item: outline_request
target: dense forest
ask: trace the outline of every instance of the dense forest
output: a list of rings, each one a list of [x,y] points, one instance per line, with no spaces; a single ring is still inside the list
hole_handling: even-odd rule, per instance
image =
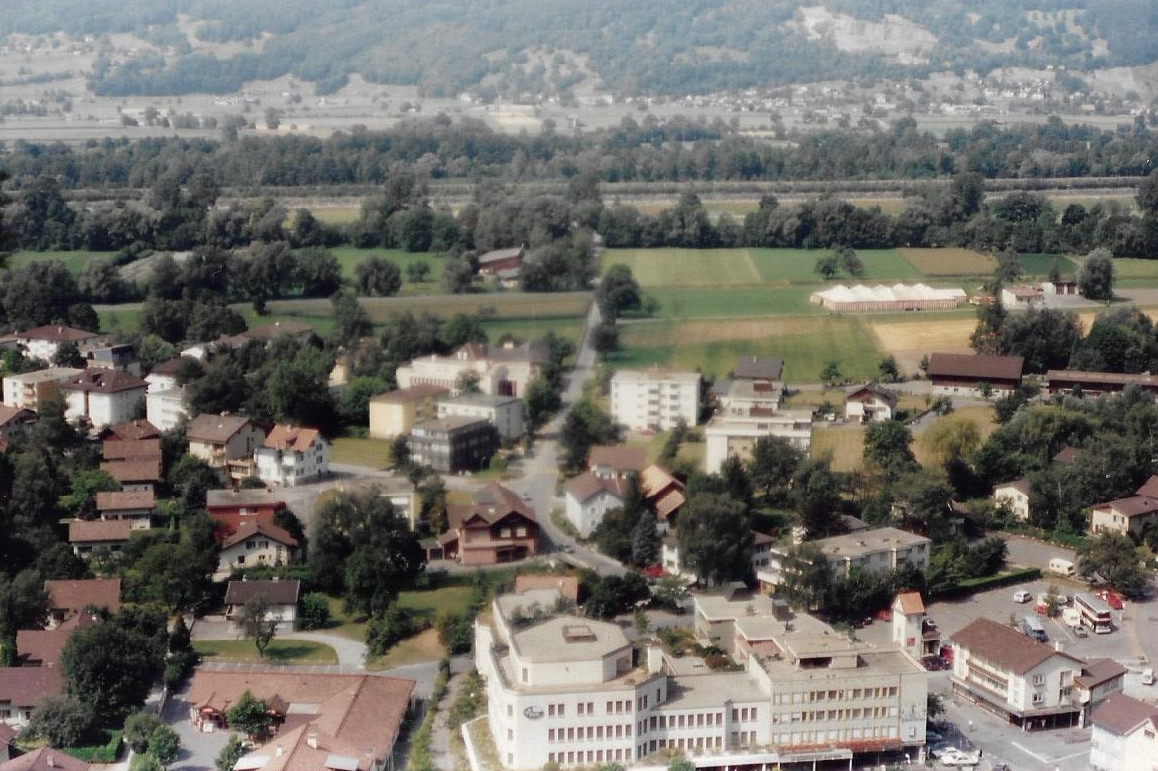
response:
[[[661,0],[507,0],[498,3],[469,0],[335,0],[322,4],[300,0],[123,0],[14,0],[0,23],[0,32],[49,33],[61,30],[80,36],[132,31],[164,48],[168,55],[100,63],[94,76],[93,89],[107,95],[236,91],[244,81],[290,74],[317,83],[324,93],[340,88],[354,72],[373,82],[417,85],[428,96],[452,96],[469,89],[515,96],[522,91],[565,95],[587,75],[582,60],[611,92],[677,95],[831,79],[869,80],[918,76],[942,69],[989,71],[998,67],[1064,65],[1072,70],[1145,64],[1158,59],[1158,8],[1146,0],[987,0],[965,4],[948,0],[828,0],[823,7],[856,20],[877,21],[892,13],[924,27],[938,42],[902,65],[897,57],[871,47],[842,45],[829,32],[803,26],[799,3],[792,0],[692,0],[675,4]],[[223,59],[196,51],[178,24],[179,13],[197,21],[196,36],[206,42],[253,41],[269,34],[261,46]]]

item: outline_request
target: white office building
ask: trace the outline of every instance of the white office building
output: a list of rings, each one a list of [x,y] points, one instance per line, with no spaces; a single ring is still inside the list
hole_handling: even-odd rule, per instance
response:
[[[631,430],[671,430],[682,420],[689,426],[697,425],[701,380],[700,374],[695,372],[674,372],[658,369],[643,370],[619,370],[610,381],[611,409],[613,419]]]

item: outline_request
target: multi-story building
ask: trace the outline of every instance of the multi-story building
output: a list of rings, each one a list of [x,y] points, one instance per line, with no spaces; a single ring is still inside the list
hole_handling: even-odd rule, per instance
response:
[[[658,369],[642,370],[618,370],[610,382],[611,412],[614,420],[632,430],[671,430],[682,420],[688,427],[698,424],[701,378],[698,372],[675,372]]]
[[[288,564],[298,546],[297,540],[282,528],[260,520],[254,521],[243,521],[235,532],[222,540],[218,567],[214,577],[216,581],[226,577],[235,569],[262,566],[275,566]]]
[[[986,618],[979,618],[953,635],[953,667],[951,681],[954,692],[1008,721],[1029,730],[1079,725],[1083,710],[1080,687],[1077,681],[1087,668],[1086,662],[1044,643],[1036,641],[1014,628]]]
[[[70,343],[79,346],[94,344],[102,338],[99,333],[58,325],[45,325],[13,334],[6,337],[3,342],[13,342],[30,358],[51,362],[63,344]]]
[[[766,619],[769,636],[747,652],[738,671],[713,671],[697,659],[673,657],[655,645],[637,654],[618,625],[551,611],[562,596],[557,590],[540,589],[495,598],[490,614],[476,622],[475,664],[487,683],[489,728],[500,760],[509,769],[537,769],[550,762],[566,767],[612,762],[661,764],[662,753],[678,750],[694,758],[698,766],[769,767],[807,760],[851,760],[855,754],[919,746],[925,739],[926,672],[903,651],[857,644],[814,619],[761,617],[740,602],[739,621]]]
[[[540,374],[542,364],[546,359],[546,348],[538,343],[493,347],[472,343],[463,346],[447,357],[434,354],[416,359],[397,370],[396,377],[400,389],[422,384],[432,384],[447,389],[453,396],[462,393],[466,378],[475,380],[479,391],[485,394],[524,397],[529,383]]]
[[[438,399],[449,394],[449,390],[439,385],[425,383],[376,395],[369,400],[369,436],[374,439],[392,439],[409,433],[416,424],[435,419],[439,416],[437,404]]]
[[[1118,692],[1110,697],[1092,713],[1091,723],[1093,727],[1090,746],[1089,767],[1095,771],[1153,771],[1155,758],[1158,754],[1158,707]]]
[[[705,469],[707,473],[717,473],[728,457],[736,457],[744,461],[751,459],[752,449],[759,439],[773,436],[786,439],[799,449],[807,451],[811,444],[813,414],[812,410],[788,410],[774,411],[762,408],[751,408],[747,414],[727,414],[714,417],[705,427]]]
[[[1026,478],[1020,478],[1006,483],[995,485],[993,489],[992,498],[996,505],[1005,505],[1017,520],[1028,521],[1030,514],[1030,481]]]
[[[315,480],[329,473],[330,445],[317,429],[280,424],[273,427],[260,446],[254,449],[257,476],[268,485],[291,486]]]
[[[256,470],[253,460],[254,451],[265,441],[265,432],[250,422],[248,418],[226,414],[201,414],[188,423],[186,431],[190,454],[205,461],[212,467],[222,472],[226,479],[238,480],[253,475]]]
[[[109,521],[119,519],[128,521],[132,530],[149,529],[155,505],[154,491],[137,490],[133,491],[99,492],[96,495],[96,508],[101,520]]]
[[[131,523],[124,519],[115,519],[111,520],[73,520],[68,523],[68,539],[73,548],[74,554],[85,559],[91,557],[96,551],[101,550],[111,553],[119,552],[129,541],[132,531]]]
[[[3,378],[4,399],[5,405],[37,411],[41,400],[51,394],[58,393],[61,384],[81,374],[84,370],[65,367],[55,367],[36,371],[8,375]]]
[[[523,400],[511,396],[491,395],[476,393],[464,393],[455,397],[439,400],[437,407],[438,417],[462,416],[484,419],[492,423],[497,428],[500,438],[506,441],[516,441],[523,438],[525,409]]]
[[[94,427],[99,428],[132,420],[144,411],[147,382],[120,370],[99,368],[88,369],[60,384],[60,388],[65,395],[66,407],[65,417],[71,420],[84,420]]]
[[[149,421],[163,431],[174,429],[188,419],[188,411],[185,399],[186,388],[178,383],[176,375],[183,359],[177,357],[157,365],[144,379],[148,384],[146,395],[146,414]]]
[[[474,493],[470,505],[452,505],[447,508],[449,531],[440,538],[446,557],[456,558],[464,565],[484,565],[516,561],[536,554],[538,550],[539,530],[536,513],[523,499],[507,488],[498,484],[490,484]]]
[[[822,553],[836,576],[845,577],[855,568],[877,573],[896,570],[907,564],[923,572],[927,570],[931,556],[932,540],[891,526],[859,531],[817,540],[809,543]],[[762,584],[773,587],[784,583],[784,572],[791,569],[789,550],[783,547],[774,547],[767,567],[757,573]]]
[[[1132,535],[1140,538],[1148,527],[1158,522],[1158,477],[1152,477],[1138,489],[1134,495],[1098,504],[1091,507],[1090,532],[1094,534],[1107,532]]]
[[[470,417],[446,417],[415,425],[410,435],[410,446],[411,458],[415,463],[428,465],[439,473],[459,473],[465,471],[476,471],[486,467],[499,447],[499,438],[497,428],[487,420]]]

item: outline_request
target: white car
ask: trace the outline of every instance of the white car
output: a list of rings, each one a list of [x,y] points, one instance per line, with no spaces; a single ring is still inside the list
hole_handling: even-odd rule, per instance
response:
[[[946,745],[947,746],[936,747],[930,750],[930,754],[935,758],[940,758],[949,754],[959,753],[961,751],[954,747]]]
[[[1030,592],[1026,590],[1017,590],[1013,596],[1013,601],[1016,603],[1023,604],[1028,602],[1033,598]]]
[[[980,762],[981,756],[979,751],[968,752],[968,753],[958,750],[952,751],[954,752],[942,754],[939,759],[942,764],[948,766],[975,766]]]

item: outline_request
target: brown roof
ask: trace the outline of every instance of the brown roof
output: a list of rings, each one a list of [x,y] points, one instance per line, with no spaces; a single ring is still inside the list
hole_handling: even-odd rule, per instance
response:
[[[1061,656],[1081,664],[1079,659],[1056,650],[1049,645],[1039,642],[1004,624],[985,618],[978,618],[954,635],[953,639],[954,645],[967,649],[972,656],[977,656],[1018,675],[1023,675],[1054,656]]]
[[[472,505],[464,506],[448,506],[448,519],[451,528],[456,530],[462,527],[465,522],[475,516],[479,517],[488,524],[493,524],[514,512],[533,522],[538,522],[534,510],[512,491],[498,483],[491,483],[474,493]]]
[[[271,604],[286,605],[294,605],[298,602],[300,590],[300,580],[242,580],[228,582],[225,600],[226,605],[243,605],[256,596],[263,595]]]
[[[101,469],[109,474],[123,484],[151,482],[159,481],[161,477],[161,462],[159,458],[155,460],[125,460],[105,461],[101,462]]]
[[[5,426],[11,423],[18,423],[31,422],[36,420],[38,416],[34,411],[10,405],[0,404],[0,426]]]
[[[60,387],[65,390],[107,394],[118,393],[127,391],[147,389],[148,385],[144,380],[119,370],[98,367],[87,369],[82,373],[63,382]]]
[[[1093,725],[1120,736],[1128,735],[1149,721],[1158,721],[1158,707],[1125,695],[1124,693],[1113,693],[1091,714],[1091,721]]]
[[[69,532],[68,539],[70,543],[93,543],[127,541],[131,534],[131,523],[127,520],[111,520],[107,521],[97,520],[92,521],[72,520],[69,524]]]
[[[1158,513],[1158,499],[1147,496],[1136,495],[1097,504],[1092,508],[1099,509],[1111,508],[1118,514],[1130,518]]]
[[[654,509],[658,519],[662,521],[666,520],[687,501],[684,484],[657,465],[653,464],[644,469],[640,477],[640,486],[645,497]]]
[[[66,326],[54,325],[46,325],[15,333],[13,336],[18,339],[39,340],[58,342],[78,342],[99,337],[99,333],[87,331]]]
[[[225,443],[250,423],[249,419],[241,416],[233,415],[220,415],[204,413],[195,417],[188,425],[186,431],[186,436],[189,441],[194,441],[218,444]]]
[[[90,605],[107,609],[114,614],[120,610],[121,578],[112,579],[50,580],[44,582],[45,589],[49,596],[50,609],[77,612]]]
[[[1112,659],[1106,658],[1088,660],[1083,668],[1081,675],[1075,678],[1076,683],[1086,688],[1090,689],[1126,674],[1127,668]]]
[[[532,590],[553,589],[558,589],[563,596],[574,601],[578,601],[579,582],[577,576],[571,575],[539,574],[518,574],[515,579],[514,593],[519,594]]]
[[[754,356],[739,356],[732,373],[734,378],[741,379],[757,379],[780,380],[783,372],[783,361],[780,357]]]
[[[626,486],[622,479],[614,478],[600,478],[589,472],[585,472],[566,483],[564,490],[581,503],[586,501],[601,492],[605,492],[622,500]]]
[[[64,689],[64,679],[58,667],[0,667],[0,703],[10,702],[13,708],[33,708],[39,705],[46,696],[60,695]]]
[[[996,485],[995,488],[1006,487],[1012,488],[1025,495],[1029,495],[1031,491],[1031,485],[1029,480],[1025,477]]]
[[[593,469],[597,467],[609,467],[618,473],[637,473],[643,470],[647,465],[646,450],[642,447],[631,447],[619,445],[601,445],[590,448],[588,467]]]
[[[137,419],[131,421],[106,427],[101,433],[102,437],[115,441],[120,440],[130,441],[137,440],[156,439],[160,437],[160,430],[146,419]]]
[[[1083,451],[1082,449],[1067,445],[1052,457],[1053,462],[1064,464],[1072,464],[1080,457]]]
[[[920,592],[900,592],[894,601],[894,605],[899,603],[901,612],[906,615],[921,614],[925,613],[925,608]]]
[[[1024,366],[1024,358],[1019,356],[1004,356],[934,353],[930,357],[927,373],[931,380],[935,377],[972,379],[980,381],[987,380],[1017,380],[1021,378]]]
[[[150,490],[134,490],[132,491],[102,492],[96,493],[96,507],[98,511],[120,511],[146,509],[152,509],[155,504],[154,492]]]
[[[150,374],[155,374],[171,376],[176,374],[182,362],[185,357],[176,356],[153,367]]]
[[[853,389],[846,395],[846,401],[852,401],[867,397],[875,397],[880,399],[891,406],[896,406],[898,402],[898,397],[894,392],[876,383],[868,383]]]
[[[255,535],[260,534],[285,545],[296,547],[299,543],[287,531],[275,525],[260,521],[247,521],[241,523],[236,532],[226,538],[222,543],[222,548],[227,548],[243,541]]]
[[[320,439],[320,433],[316,428],[300,427],[283,424],[276,424],[265,439],[263,446],[270,449],[281,450],[290,450],[301,453],[306,451]]]
[[[370,399],[370,403],[404,404],[449,393],[448,389],[438,385],[424,383],[375,395]]]
[[[1144,484],[1136,490],[1136,495],[1155,498],[1158,498],[1158,475],[1151,475]]]
[[[17,652],[23,666],[34,666],[55,667],[59,665],[63,650],[76,625],[62,626],[53,629],[17,630]]]
[[[0,771],[86,771],[90,770],[90,764],[61,751],[50,748],[46,746],[41,746],[35,750],[19,756],[0,765]]]
[[[1054,381],[1059,381],[1063,383],[1088,384],[1092,386],[1106,385],[1122,387],[1133,385],[1151,389],[1158,388],[1158,376],[1146,373],[1122,373],[1070,370],[1048,370],[1046,374],[1047,385],[1053,385]]]
[[[131,460],[162,459],[162,453],[160,440],[156,438],[142,439],[107,440],[102,443],[102,459],[107,460]]]

